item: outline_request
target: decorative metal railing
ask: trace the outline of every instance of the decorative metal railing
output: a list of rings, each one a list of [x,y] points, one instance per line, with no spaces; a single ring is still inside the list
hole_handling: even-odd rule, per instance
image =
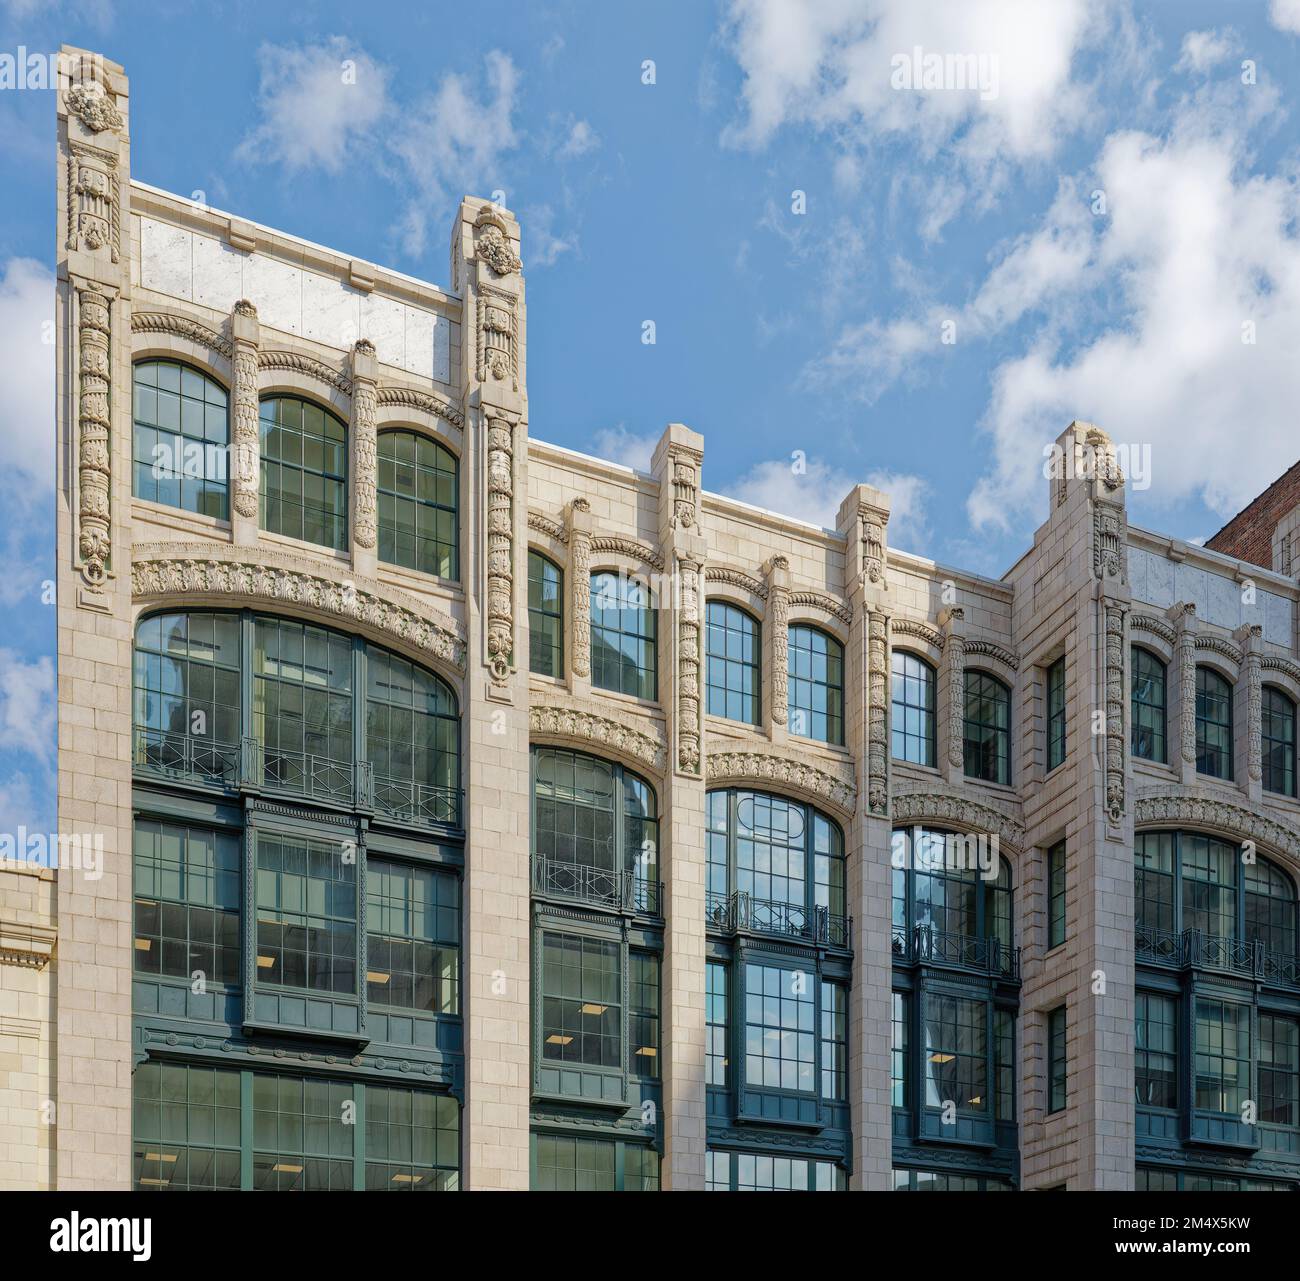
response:
[[[134,732],[133,767],[141,772],[174,778],[184,778],[199,782],[233,785],[239,780],[240,748],[237,744],[221,743],[192,735],[137,728]]]
[[[640,873],[600,868],[588,865],[553,860],[535,854],[532,861],[533,893],[572,900],[596,906],[648,915],[660,915],[661,884]]]
[[[367,769],[362,791],[371,797],[374,810],[379,814],[428,824],[461,826],[461,791],[456,788],[429,785],[406,779],[399,779],[381,775]]]
[[[1135,932],[1135,951],[1140,961],[1181,969],[1202,968],[1243,975],[1263,982],[1292,987],[1300,987],[1300,963],[1295,956],[1271,950],[1260,940],[1244,940],[1209,934],[1193,928],[1179,932],[1155,929],[1139,925]]]
[[[846,949],[851,946],[852,918],[830,912],[827,908],[756,898],[746,892],[738,891],[728,895],[713,893],[706,896],[706,925],[722,933],[749,932],[798,939],[823,945]]]
[[[252,781],[267,788],[313,799],[356,804],[361,801],[353,762],[274,747],[267,747],[255,739],[244,739],[250,767],[248,774]]]
[[[1020,976],[1020,948],[1007,945],[1000,940],[941,930],[924,924],[910,929],[895,926],[892,933],[892,951],[895,956],[911,963],[929,963],[956,967],[1018,980]]]

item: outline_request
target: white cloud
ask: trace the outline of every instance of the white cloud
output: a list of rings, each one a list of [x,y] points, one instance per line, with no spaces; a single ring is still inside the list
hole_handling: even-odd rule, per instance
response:
[[[28,258],[11,258],[4,265],[0,285],[0,412],[4,426],[0,433],[0,471],[15,469],[45,490],[54,489],[54,416],[55,412],[54,277],[44,265]]]
[[[660,437],[660,433],[643,435],[632,433],[624,425],[620,424],[615,427],[598,431],[593,439],[591,452],[596,456],[644,472],[649,472],[654,449]]]
[[[56,748],[54,664],[51,658],[43,655],[30,661],[10,650],[0,650],[0,750],[10,750],[29,754],[39,762],[48,764],[54,760]]]
[[[560,159],[575,159],[599,148],[601,144],[599,136],[588,121],[571,119],[567,136],[558,149],[557,154]]]
[[[238,145],[236,158],[256,163],[281,164],[291,172],[317,167],[336,175],[370,137],[388,109],[388,70],[342,36],[333,36],[316,45],[290,46],[263,45],[259,50],[260,78],[258,101],[261,120]]]
[[[27,773],[20,771],[11,773],[0,782],[0,832],[16,837],[20,828],[24,828],[30,833],[52,833],[55,829],[52,775],[35,783]]]
[[[1216,30],[1190,31],[1184,37],[1181,48],[1181,56],[1174,70],[1201,73],[1232,55],[1238,46],[1236,34],[1230,28],[1222,32]]]
[[[1272,24],[1279,29],[1294,34],[1300,34],[1300,0],[1271,0],[1269,11],[1269,18]]]
[[[555,218],[554,211],[550,205],[540,205],[524,209],[521,214],[524,238],[522,248],[525,259],[530,267],[544,267],[552,265],[562,254],[573,252],[578,248],[577,234],[560,235],[554,230]]]

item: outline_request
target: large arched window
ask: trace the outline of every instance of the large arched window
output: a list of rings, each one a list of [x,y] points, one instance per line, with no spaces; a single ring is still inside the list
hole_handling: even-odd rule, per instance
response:
[[[1230,780],[1233,776],[1232,688],[1227,679],[1211,668],[1198,666],[1196,670],[1196,696],[1195,722],[1197,771],[1208,776]]]
[[[707,603],[706,672],[706,707],[708,714],[750,724],[759,723],[760,689],[760,628],[758,622],[742,609],[720,600],[711,600]]]
[[[592,575],[590,597],[591,639],[591,680],[594,687],[654,700],[657,696],[657,616],[651,588],[637,580],[615,572],[600,572]]]
[[[836,745],[844,744],[844,675],[843,648],[836,639],[808,625],[791,625],[788,634],[788,728],[790,733]]]
[[[918,656],[905,650],[895,649],[892,655],[892,691],[891,712],[892,754],[895,759],[931,767],[936,765],[935,720],[935,670],[930,664]]]
[[[339,419],[319,406],[296,397],[273,397],[260,402],[261,469],[260,494],[261,526],[268,531],[342,551],[347,549],[347,477],[346,428]]]
[[[384,430],[377,437],[378,558],[382,561],[453,580],[458,578],[458,467],[456,457],[436,441],[410,430]]]
[[[1134,646],[1131,651],[1131,746],[1134,757],[1161,763],[1167,763],[1167,688],[1166,665],[1154,654],[1145,648]]]
[[[1274,686],[1265,686],[1262,691],[1262,710],[1261,741],[1263,772],[1263,786],[1265,790],[1287,796],[1296,796],[1296,705],[1290,697]]]
[[[619,765],[571,750],[539,746],[532,749],[533,777],[533,883],[535,892],[579,899],[600,906],[615,907],[632,906],[651,914],[658,912],[658,823],[655,793],[648,782]]]
[[[228,396],[226,390],[199,371],[171,360],[137,362],[133,372],[133,489],[135,497],[222,519],[228,518]]]
[[[964,763],[966,776],[1001,784],[1010,784],[1010,689],[989,673],[968,669],[965,680]]]

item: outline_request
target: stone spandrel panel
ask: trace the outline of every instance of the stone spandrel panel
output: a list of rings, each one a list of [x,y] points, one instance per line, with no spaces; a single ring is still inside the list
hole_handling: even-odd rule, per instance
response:
[[[141,216],[139,282],[144,288],[225,313],[244,297],[255,303],[262,326],[347,351],[360,336],[375,343],[381,362],[442,383],[451,383],[451,350],[458,340],[451,331],[459,325],[442,315],[372,293],[366,293],[330,276],[304,269],[262,254],[239,252],[218,239],[156,219]]]

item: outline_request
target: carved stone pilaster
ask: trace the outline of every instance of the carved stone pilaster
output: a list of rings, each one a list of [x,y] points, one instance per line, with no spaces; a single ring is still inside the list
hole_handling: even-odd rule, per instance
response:
[[[570,581],[572,628],[572,667],[574,675],[583,679],[590,678],[591,649],[590,593],[591,559],[590,503],[584,498],[574,498],[566,510],[571,558],[570,567]]]
[[[1106,736],[1105,760],[1106,778],[1106,806],[1111,821],[1116,824],[1121,820],[1126,806],[1125,790],[1127,739],[1126,726],[1126,701],[1124,697],[1125,631],[1126,607],[1108,601],[1104,606],[1105,616],[1105,694]]]
[[[1183,762],[1194,770],[1196,763],[1196,659],[1195,606],[1190,603],[1181,603],[1174,606],[1170,612],[1176,624],[1179,686],[1180,730],[1180,754]]]
[[[772,556],[765,566],[768,624],[770,631],[769,655],[771,680],[770,716],[774,726],[784,729],[788,727],[789,713],[788,688],[788,640],[790,597],[788,582],[788,559],[783,556]]]
[[[259,328],[255,305],[246,299],[236,303],[231,318],[233,353],[232,442],[233,465],[232,469],[233,507],[237,516],[252,520],[258,517],[260,452],[258,356]]]
[[[1127,580],[1127,521],[1124,507],[1116,503],[1107,501],[1098,501],[1093,504],[1093,540],[1094,570],[1098,578],[1124,584]]]
[[[1258,625],[1245,625],[1235,634],[1243,652],[1241,677],[1246,686],[1248,715],[1247,722],[1248,744],[1248,777],[1251,784],[1261,784],[1263,775],[1262,764],[1262,656],[1260,650],[1262,627]]]
[[[376,427],[377,405],[377,361],[375,347],[369,340],[362,338],[354,344],[352,359],[352,444],[354,521],[353,537],[357,545],[366,549],[374,549],[377,543],[377,450]]]
[[[671,470],[673,498],[671,525],[673,529],[695,530],[699,524],[700,484],[699,475],[702,464],[702,453],[684,444],[672,443],[668,448]]]
[[[867,755],[868,775],[867,796],[868,813],[884,816],[888,814],[889,804],[888,683],[890,662],[889,653],[890,615],[883,610],[867,608],[867,631],[868,734]]]
[[[77,476],[78,552],[82,577],[89,586],[100,587],[105,582],[111,562],[111,517],[110,494],[111,468],[110,433],[111,379],[111,297],[96,284],[86,284],[77,287],[78,395],[78,447]]]
[[[954,606],[943,611],[939,620],[944,639],[943,656],[946,667],[948,699],[948,762],[953,770],[964,769],[964,736],[965,690],[964,673],[966,657],[965,639],[961,632],[961,625],[964,619],[964,609]]]
[[[701,658],[700,591],[702,566],[690,557],[679,557],[677,565],[680,587],[680,599],[678,612],[677,745],[677,769],[685,774],[699,775],[701,767]]]
[[[884,583],[886,546],[885,534],[889,513],[880,509],[864,506],[860,513],[863,573],[866,586],[880,586]]]
[[[487,640],[489,673],[494,684],[504,684],[508,679],[513,646],[514,614],[513,556],[514,552],[514,424],[505,416],[493,414],[488,419],[487,442]]]

